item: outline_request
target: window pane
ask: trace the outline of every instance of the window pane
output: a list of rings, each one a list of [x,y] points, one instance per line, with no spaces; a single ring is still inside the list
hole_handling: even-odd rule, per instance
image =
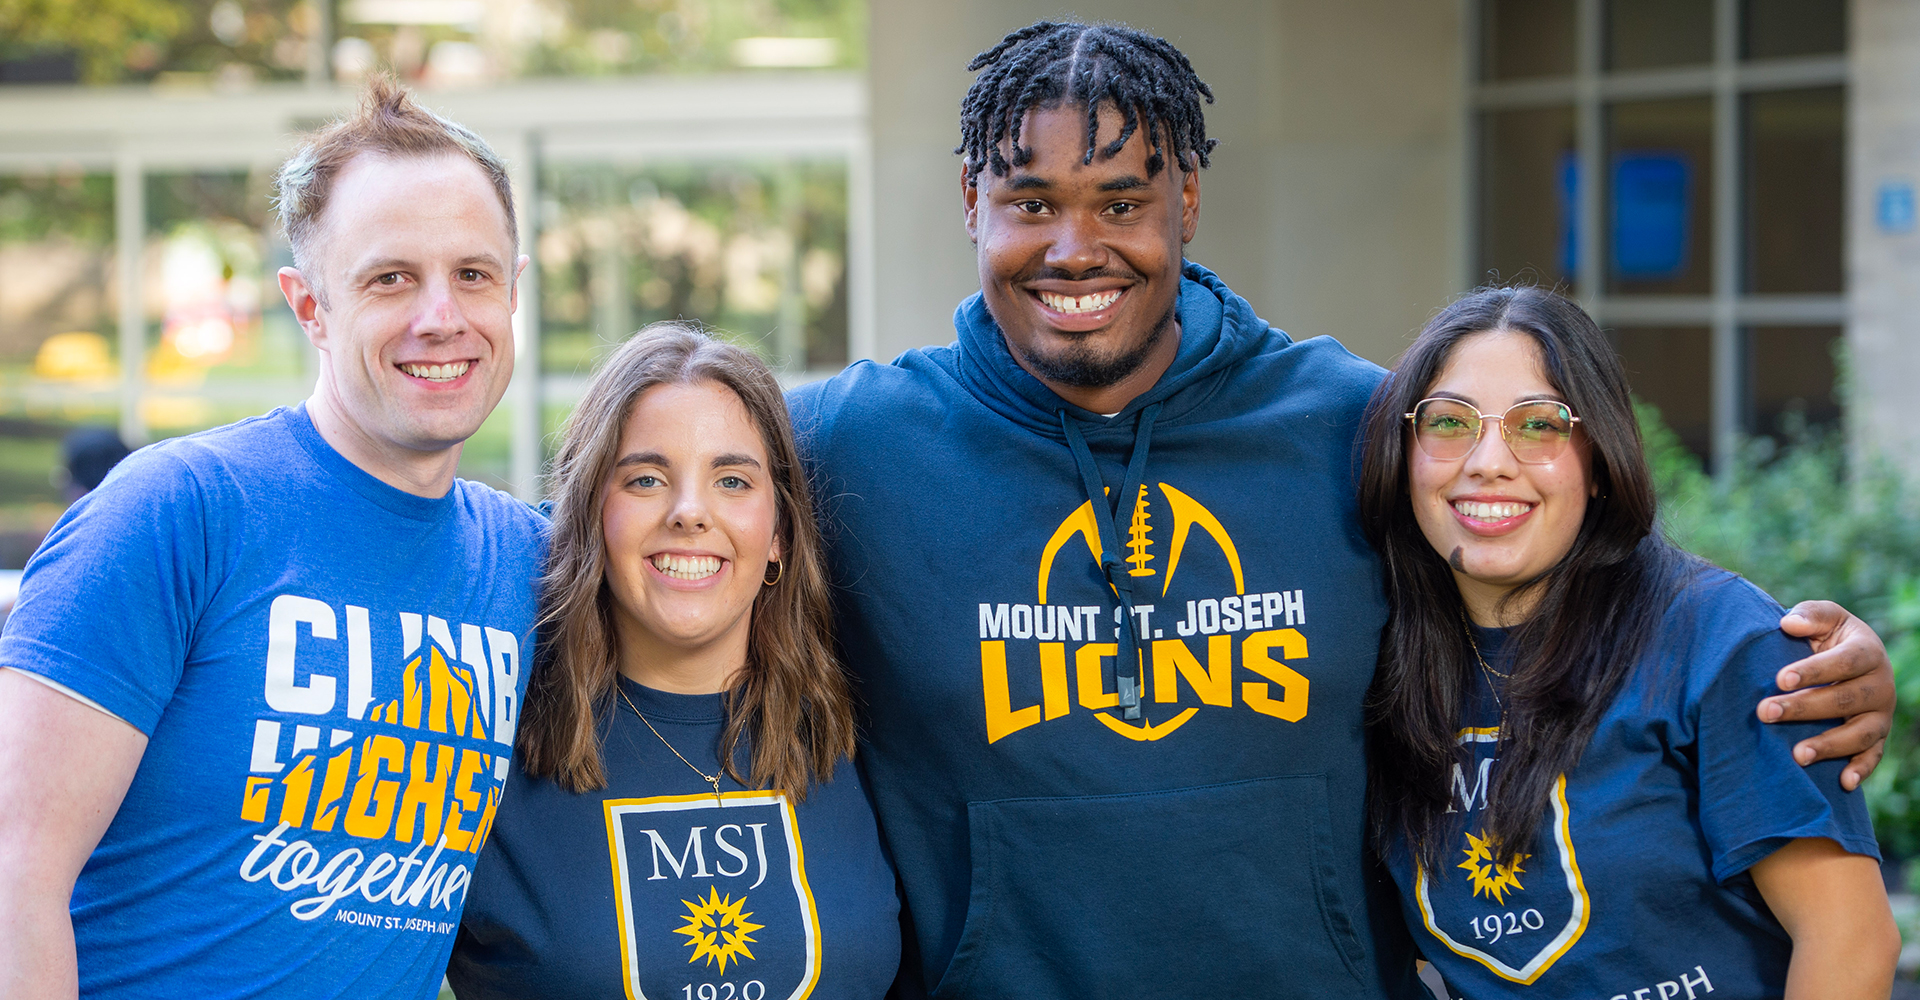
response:
[[[113,236],[113,185],[111,176],[74,171],[0,176],[0,568],[18,569],[63,509],[67,498],[53,476],[61,461],[61,440],[78,426],[116,427],[118,420],[117,281]]]
[[[1482,76],[1490,80],[1562,75],[1571,75],[1575,70],[1575,0],[1487,0],[1483,5],[1482,44]]]
[[[1482,117],[1480,188],[1479,263],[1482,280],[1505,281],[1528,277],[1546,285],[1574,280],[1576,247],[1575,146],[1574,113],[1570,107],[1489,112]]]
[[[1847,39],[1847,0],[1746,0],[1744,7],[1742,50],[1746,57],[1755,59],[1779,57],[1841,53],[1845,51]]]
[[[148,340],[145,376],[149,389],[142,403],[142,415],[154,438],[189,432],[299,401],[310,386],[303,381],[308,346],[271,275],[290,259],[269,232],[269,171],[158,173],[146,177],[147,237],[143,267]]]
[[[701,321],[763,354],[775,367],[790,371],[838,369],[847,359],[846,244],[846,173],[842,163],[733,163],[625,167],[568,165],[549,169],[540,237],[543,366],[551,372],[585,373],[603,350],[649,322],[677,317]]]
[[[1606,7],[1606,64],[1609,69],[1624,70],[1700,64],[1712,62],[1713,0],[1608,0]]]
[[[1658,409],[1664,422],[1695,455],[1705,463],[1711,454],[1711,335],[1706,327],[1627,327],[1609,331],[1621,359],[1635,398]]]
[[[1836,392],[1837,370],[1833,351],[1843,335],[1839,326],[1809,327],[1753,327],[1746,330],[1747,366],[1749,375],[1747,417],[1749,433],[1782,436],[1790,435],[1797,423],[1816,428],[1837,428],[1841,418],[1841,404]]]
[[[1743,97],[1746,123],[1743,152],[1748,186],[1745,199],[1746,287],[1759,293],[1837,293],[1843,290],[1843,240],[1846,100],[1844,87],[1762,93]]]
[[[1711,101],[1705,97],[1617,104],[1607,109],[1608,139],[1607,235],[1608,291],[1618,293],[1707,294],[1711,287]]]

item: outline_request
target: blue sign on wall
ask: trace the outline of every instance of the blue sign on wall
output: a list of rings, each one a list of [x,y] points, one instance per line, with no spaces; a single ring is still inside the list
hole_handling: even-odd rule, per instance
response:
[[[1690,247],[1691,167],[1684,153],[1661,151],[1636,151],[1619,154],[1613,162],[1611,247],[1613,271],[1618,278],[1633,280],[1656,280],[1676,277],[1686,268]]]
[[[1911,182],[1904,180],[1890,180],[1881,182],[1876,199],[1876,222],[1879,229],[1886,234],[1902,234],[1910,232],[1914,229],[1916,218],[1915,192]]]

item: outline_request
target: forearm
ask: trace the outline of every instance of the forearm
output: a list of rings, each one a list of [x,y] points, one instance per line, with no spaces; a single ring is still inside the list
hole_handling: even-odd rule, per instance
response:
[[[30,873],[23,879],[18,872],[0,873],[0,1000],[70,1000],[78,995],[76,957],[69,907],[70,887],[64,896],[45,884],[34,884]]]
[[[1889,919],[1884,928],[1864,927],[1855,929],[1853,938],[1837,928],[1795,936],[1785,995],[1786,1000],[1884,1000],[1890,993],[1900,944],[1897,930]]]

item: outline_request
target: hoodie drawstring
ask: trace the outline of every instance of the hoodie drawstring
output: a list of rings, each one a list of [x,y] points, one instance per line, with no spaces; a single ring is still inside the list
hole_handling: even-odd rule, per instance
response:
[[[1132,578],[1122,561],[1116,522],[1117,511],[1132,509],[1144,487],[1144,474],[1154,423],[1161,404],[1155,403],[1143,409],[1138,418],[1132,452],[1122,487],[1109,501],[1098,467],[1084,439],[1078,423],[1064,408],[1057,412],[1086,492],[1101,546],[1100,565],[1104,578],[1119,598],[1121,615],[1117,636],[1120,641],[1112,678],[1124,720],[1141,720],[1142,657],[1134,610]],[[1122,664],[1127,665],[1127,676],[1122,676]]]

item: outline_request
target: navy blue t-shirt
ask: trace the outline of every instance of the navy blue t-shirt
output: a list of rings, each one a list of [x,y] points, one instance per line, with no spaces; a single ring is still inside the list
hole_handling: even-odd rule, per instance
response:
[[[1722,570],[1707,570],[1680,594],[1572,771],[1560,778],[1529,852],[1511,866],[1497,865],[1479,819],[1499,765],[1494,755],[1502,714],[1485,675],[1479,675],[1458,738],[1470,749],[1452,777],[1452,808],[1464,814],[1438,872],[1419,872],[1402,845],[1391,863],[1410,928],[1457,998],[1507,995],[1526,985],[1549,997],[1778,997],[1784,987],[1792,943],[1746,874],[1751,866],[1794,838],[1826,837],[1855,853],[1878,857],[1863,798],[1840,789],[1840,760],[1802,768],[1790,756],[1795,743],[1828,727],[1824,722],[1769,726],[1756,719],[1755,704],[1776,693],[1777,669],[1808,654],[1808,645],[1777,630],[1783,609],[1751,584]],[[1504,630],[1474,630],[1483,655],[1495,672],[1511,659]]]
[[[749,789],[722,775],[720,798],[666,743],[707,774],[719,774],[718,747],[725,721],[724,696],[665,694],[622,679],[612,715],[602,723],[606,788],[581,795],[515,768],[477,871],[447,976],[461,1000],[534,997],[648,1000],[872,1000],[883,996],[899,965],[900,931],[894,872],[882,853],[872,813],[856,767],[846,761],[797,804],[784,793]],[[745,747],[738,752],[738,770],[749,770]],[[637,707],[660,735],[650,731],[633,709]]]

